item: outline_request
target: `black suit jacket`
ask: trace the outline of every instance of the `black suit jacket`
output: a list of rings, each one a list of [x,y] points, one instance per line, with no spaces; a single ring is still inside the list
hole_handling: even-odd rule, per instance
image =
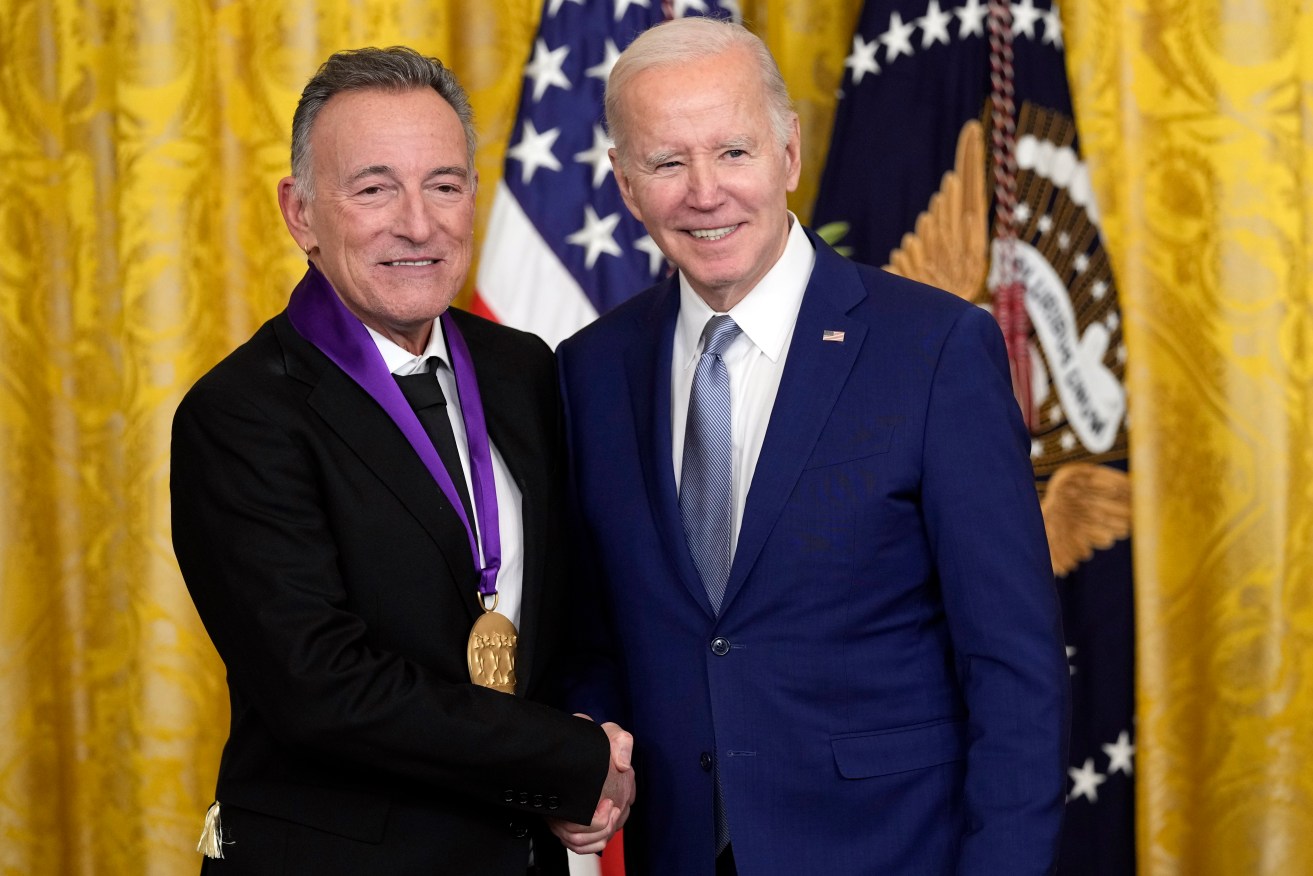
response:
[[[293,328],[285,313],[274,318],[197,383],[184,398],[174,420],[171,480],[174,548],[188,589],[228,672],[232,722],[217,781],[226,858],[205,864],[214,873],[458,873],[523,875],[535,834],[535,859],[549,871],[565,869],[562,851],[539,815],[589,822],[606,773],[609,749],[601,728],[543,705],[562,615],[559,527],[562,483],[559,405],[552,354],[538,338],[453,310],[472,354],[491,435],[523,493],[525,572],[515,697],[469,684],[464,652],[469,629],[478,615],[476,569],[458,516],[399,430],[372,398]]]

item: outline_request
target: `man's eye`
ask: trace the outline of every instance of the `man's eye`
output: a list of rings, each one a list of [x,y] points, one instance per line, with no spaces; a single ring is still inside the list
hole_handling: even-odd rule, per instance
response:
[[[737,158],[742,157],[746,155],[746,150],[740,149],[731,149],[726,152],[726,156],[732,158]]]
[[[363,188],[359,194],[366,195],[372,195],[381,193],[383,190],[381,186],[374,185]]]

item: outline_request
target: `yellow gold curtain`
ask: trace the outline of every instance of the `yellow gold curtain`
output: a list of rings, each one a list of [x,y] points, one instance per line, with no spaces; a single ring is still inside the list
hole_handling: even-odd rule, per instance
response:
[[[0,636],[0,872],[7,874],[174,874],[198,871],[194,845],[228,727],[223,672],[180,580],[170,547],[167,485],[169,425],[180,395],[201,373],[281,307],[302,265],[277,212],[274,183],[286,173],[290,116],[301,86],[325,55],[336,48],[405,42],[450,61],[473,92],[488,140],[503,138],[512,118],[523,57],[538,14],[537,0],[483,2],[140,2],[12,0],[0,7],[0,164],[5,170],[0,247]],[[495,147],[479,163],[486,178],[496,176],[501,156]]]
[[[1140,872],[1157,876],[1313,873],[1313,567],[1313,117],[1313,5],[1307,0],[1090,0],[1068,3],[1065,16],[1079,124],[1097,180],[1107,237],[1123,298],[1129,365],[1138,627],[1138,831]]]
[[[171,557],[167,498],[168,428],[174,406],[195,378],[280,308],[304,264],[278,217],[273,184],[286,173],[289,118],[301,85],[327,52],[356,45],[405,43],[448,60],[471,91],[480,127],[481,217],[486,218],[540,5],[539,0],[422,0],[167,2],[12,0],[0,7],[0,228],[0,865],[0,874],[178,874],[198,868],[194,844],[228,726],[222,669],[196,617]],[[1306,0],[1068,0],[1064,13],[1077,108],[1124,300],[1131,365],[1141,662],[1140,799],[1142,872],[1158,874],[1313,872],[1313,855],[1300,840],[1313,833],[1313,602],[1309,591],[1311,506],[1309,404],[1313,327],[1309,270],[1313,233],[1313,11]],[[861,0],[742,0],[745,19],[775,49],[803,116],[804,176],[791,206],[807,219],[828,140],[836,88]]]

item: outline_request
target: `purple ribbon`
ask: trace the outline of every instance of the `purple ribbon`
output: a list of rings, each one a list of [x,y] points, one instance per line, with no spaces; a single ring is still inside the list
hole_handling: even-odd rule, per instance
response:
[[[475,566],[481,570],[479,592],[483,596],[494,596],[501,555],[496,496],[489,438],[472,358],[467,346],[448,311],[441,316],[458,390],[470,457],[472,498],[484,549],[481,563],[478,543],[450,474],[446,471],[432,443],[389,370],[365,326],[345,306],[328,281],[312,263],[292,294],[286,311],[295,330],[329,358],[374,399],[400,429],[451,504],[465,528]]]

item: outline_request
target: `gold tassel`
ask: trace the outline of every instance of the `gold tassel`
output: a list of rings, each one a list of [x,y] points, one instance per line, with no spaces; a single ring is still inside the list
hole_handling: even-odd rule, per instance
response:
[[[197,845],[197,851],[209,858],[221,859],[224,857],[222,847],[223,843],[222,828],[220,822],[220,803],[216,800],[209,808],[206,814],[202,833]]]

